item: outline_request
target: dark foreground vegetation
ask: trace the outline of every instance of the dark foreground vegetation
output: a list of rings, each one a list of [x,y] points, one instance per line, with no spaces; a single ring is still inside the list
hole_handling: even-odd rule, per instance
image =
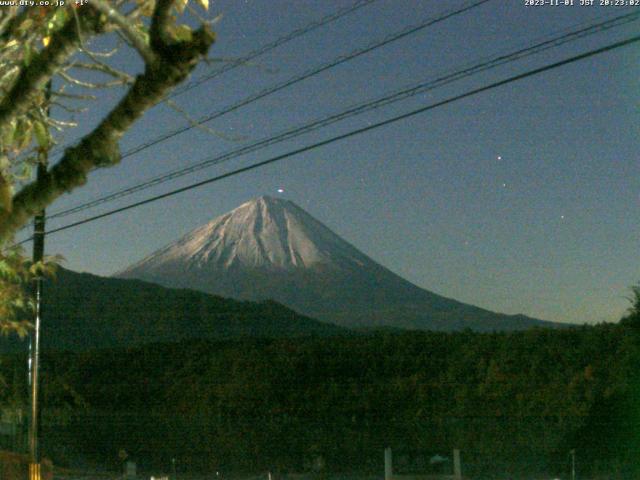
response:
[[[521,475],[555,475],[568,478],[574,448],[579,478],[640,478],[640,329],[629,319],[621,324],[508,333],[380,333],[348,337],[190,342],[78,353],[50,353],[43,356],[44,412],[43,450],[58,466],[119,468],[119,453],[122,449],[144,469],[171,472],[173,457],[178,472],[231,472],[302,471],[322,456],[326,471],[382,473],[383,447],[390,446],[414,459],[461,448],[464,472],[472,478],[501,478]],[[24,357],[15,355],[2,357],[3,404],[20,403],[24,393]]]

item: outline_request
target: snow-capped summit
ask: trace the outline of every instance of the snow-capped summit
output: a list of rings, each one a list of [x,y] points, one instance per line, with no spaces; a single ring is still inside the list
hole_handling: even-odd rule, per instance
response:
[[[368,257],[291,201],[263,196],[252,200],[192,231],[177,241],[159,250],[115,276],[123,278],[133,278],[154,282],[168,287],[187,288],[239,299],[256,300],[273,299],[312,317],[348,326],[391,326],[408,328],[449,330],[468,327],[483,330],[520,328],[534,324],[545,323],[525,317],[501,315],[434,294],[405,280]]]
[[[158,269],[166,269],[170,264],[176,268],[225,270],[242,267],[284,271],[299,268],[308,268],[318,264],[362,263],[370,260],[291,201],[267,196],[262,196],[247,202],[233,210],[192,231],[176,242],[158,251],[118,275],[130,276],[136,272],[147,272]]]

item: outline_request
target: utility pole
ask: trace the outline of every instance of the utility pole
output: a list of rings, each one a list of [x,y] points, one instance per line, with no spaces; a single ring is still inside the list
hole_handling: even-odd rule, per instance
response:
[[[384,476],[385,480],[393,480],[393,460],[392,449],[388,446],[384,451],[384,456],[385,474]]]
[[[40,340],[41,306],[43,283],[42,275],[38,274],[35,279],[33,288],[35,308],[34,328],[32,333],[29,347],[30,393],[31,411],[28,435],[29,451],[29,480],[41,480],[41,469],[39,445],[40,416],[39,399],[40,395],[39,386]],[[33,249],[33,260],[34,264],[42,262],[44,257],[45,225],[45,210],[43,209],[34,216]],[[37,169],[37,181],[43,180],[47,173],[48,159],[48,149],[43,148],[39,154]],[[51,96],[51,80],[45,87],[45,95],[47,102],[47,118],[49,114],[48,102]]]
[[[572,471],[571,476],[572,480],[576,480],[576,451],[577,450],[573,449],[569,452],[571,453],[572,465]]]
[[[41,304],[43,280],[39,274],[34,281],[35,318],[30,347],[30,361],[31,373],[30,377],[31,421],[29,427],[29,480],[40,480],[40,455],[38,442],[39,424],[39,379]],[[44,243],[45,211],[43,210],[34,217],[33,259],[34,263],[41,262],[44,255]],[[45,165],[39,162],[37,176],[41,177],[46,169]]]

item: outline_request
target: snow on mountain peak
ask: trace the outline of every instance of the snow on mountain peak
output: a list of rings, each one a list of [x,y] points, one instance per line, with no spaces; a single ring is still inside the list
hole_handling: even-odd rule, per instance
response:
[[[412,284],[366,256],[291,201],[264,196],[252,200],[192,231],[176,242],[154,253],[115,276],[122,278],[134,278],[174,288],[188,288],[226,297],[248,300],[273,299],[309,316],[347,326],[375,326],[386,325],[405,328],[446,330],[470,327],[484,330],[511,329],[540,324],[538,320],[501,315],[443,297]]]
[[[237,267],[285,270],[310,267],[317,264],[341,265],[345,263],[361,265],[370,260],[365,256],[291,201],[262,195],[192,231],[176,242],[150,255],[123,273],[182,265],[186,269],[199,269],[203,268],[227,269]]]

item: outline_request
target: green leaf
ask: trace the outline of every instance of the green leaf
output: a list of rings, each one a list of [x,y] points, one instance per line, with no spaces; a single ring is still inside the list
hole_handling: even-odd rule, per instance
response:
[[[47,127],[42,121],[37,121],[33,124],[36,140],[40,148],[44,150],[48,149],[50,145],[50,136],[49,131]]]
[[[16,121],[17,120],[13,119],[5,125],[2,132],[2,137],[3,147],[5,148],[13,144],[16,128]]]
[[[155,0],[136,0],[136,3],[139,5],[141,14],[144,16],[150,17],[152,14],[154,10],[155,6]]]
[[[183,41],[192,41],[192,32],[191,28],[186,25],[178,25],[174,27],[172,32],[176,40]]]
[[[28,30],[32,27],[33,23],[33,21],[31,18],[27,18],[22,22],[18,28],[18,30],[22,33],[26,32]]]
[[[57,9],[56,12],[51,19],[48,24],[49,31],[50,33],[58,30],[63,27],[67,19],[67,9]]]
[[[31,63],[32,55],[32,48],[29,42],[26,42],[23,48],[23,62],[25,66],[27,66]]]
[[[4,259],[0,259],[0,275],[4,277],[6,277],[14,273],[13,267],[11,267],[9,263]]]
[[[32,135],[32,123],[26,120],[20,120],[18,121],[14,138],[15,146],[19,151],[27,147],[31,141]]]
[[[15,174],[16,179],[22,181],[27,180],[31,178],[33,173],[33,168],[32,164],[28,163],[24,163],[24,164],[20,166],[20,168],[19,172]]]
[[[176,10],[180,13],[183,13],[185,9],[188,2],[188,0],[177,0],[175,3]]]

